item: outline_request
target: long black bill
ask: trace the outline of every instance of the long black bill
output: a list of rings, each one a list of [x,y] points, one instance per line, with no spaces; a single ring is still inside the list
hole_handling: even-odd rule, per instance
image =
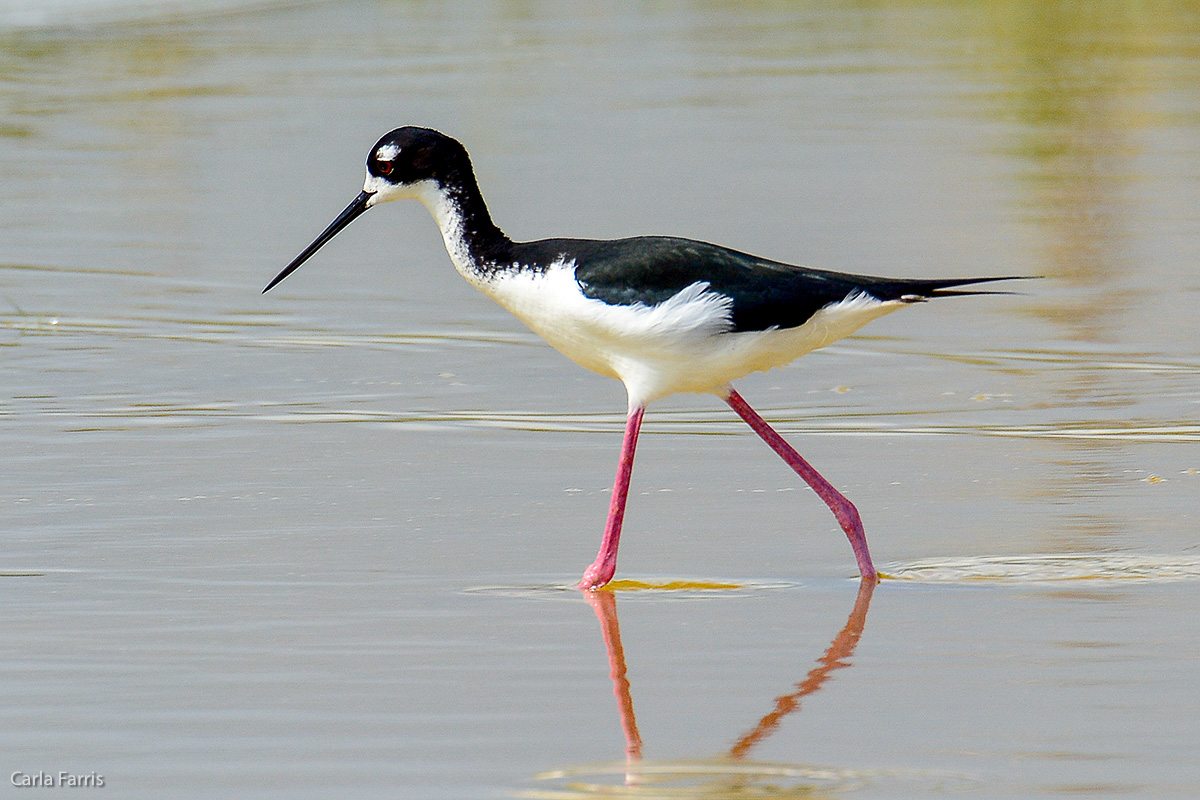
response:
[[[263,290],[264,294],[287,277],[298,268],[318,250],[351,222],[369,208],[368,202],[374,193],[363,191],[353,200],[317,238],[271,281]]]

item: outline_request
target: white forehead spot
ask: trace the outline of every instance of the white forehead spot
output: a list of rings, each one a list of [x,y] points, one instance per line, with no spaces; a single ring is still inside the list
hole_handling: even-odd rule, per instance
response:
[[[386,144],[379,147],[376,153],[377,159],[381,161],[394,161],[399,154],[402,148],[394,144]]]

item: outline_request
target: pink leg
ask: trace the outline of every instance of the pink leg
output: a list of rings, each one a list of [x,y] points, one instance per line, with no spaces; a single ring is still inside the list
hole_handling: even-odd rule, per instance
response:
[[[595,589],[608,583],[615,573],[618,547],[638,435],[645,410],[643,405],[630,410],[627,420],[619,466],[614,485],[605,533],[596,560],[585,572],[576,588],[583,590]]]
[[[810,465],[758,414],[746,402],[736,391],[730,388],[726,401],[741,418],[748,423],[763,440],[821,497],[831,510],[850,541],[862,578],[874,582],[879,579],[872,563],[859,513],[853,504],[839,492]]]

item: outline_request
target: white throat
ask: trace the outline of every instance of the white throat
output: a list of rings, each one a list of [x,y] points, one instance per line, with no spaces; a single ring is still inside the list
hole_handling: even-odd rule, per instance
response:
[[[478,284],[481,274],[479,266],[472,257],[465,236],[465,223],[459,203],[434,181],[428,180],[413,184],[398,186],[376,176],[368,175],[363,190],[373,194],[369,205],[403,199],[417,199],[429,210],[440,230],[447,251],[456,269],[472,283]]]

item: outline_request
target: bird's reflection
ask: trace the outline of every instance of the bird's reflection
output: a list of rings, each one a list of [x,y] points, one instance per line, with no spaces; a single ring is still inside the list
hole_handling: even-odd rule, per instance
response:
[[[613,591],[600,590],[583,592],[592,606],[599,621],[610,667],[610,673],[619,710],[621,722],[626,741],[626,762],[632,764],[641,760],[642,742],[637,726],[623,648],[620,635],[619,623],[616,608],[616,597]]]
[[[855,603],[847,622],[818,661],[818,665],[809,671],[803,681],[797,683],[794,691],[777,698],[775,708],[759,720],[758,724],[738,740],[729,750],[730,757],[739,759],[744,758],[755,745],[773,733],[784,717],[798,710],[802,698],[818,691],[831,676],[834,670],[850,666],[848,659],[853,653],[863,632],[875,582],[864,580],[860,584]]]
[[[796,765],[754,762],[748,758],[753,748],[776,731],[784,717],[801,709],[801,699],[820,690],[836,670],[847,666],[862,634],[875,584],[871,581],[861,581],[849,619],[816,664],[793,689],[777,698],[773,709],[736,740],[726,752],[712,758],[678,762],[647,762],[642,759],[643,743],[638,730],[618,621],[616,593],[603,590],[583,593],[594,610],[601,627],[626,744],[626,757],[623,769],[594,767],[555,771],[538,776],[544,779],[564,779],[571,781],[560,790],[527,792],[526,797],[563,799],[617,796],[624,798],[687,797],[721,798],[818,797],[832,789],[849,789],[859,783],[853,774]],[[623,772],[623,783],[577,780],[586,776],[601,776],[606,773]]]

